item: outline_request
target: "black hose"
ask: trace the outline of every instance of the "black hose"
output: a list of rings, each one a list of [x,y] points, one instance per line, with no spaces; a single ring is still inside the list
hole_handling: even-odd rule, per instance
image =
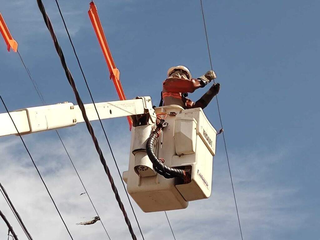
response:
[[[167,166],[160,161],[156,156],[153,150],[154,142],[158,135],[157,131],[158,133],[159,128],[158,128],[154,131],[153,131],[147,141],[146,148],[147,153],[149,158],[153,164],[153,167],[155,171],[166,178],[174,178],[176,177],[184,179],[186,174],[184,170],[172,168]]]

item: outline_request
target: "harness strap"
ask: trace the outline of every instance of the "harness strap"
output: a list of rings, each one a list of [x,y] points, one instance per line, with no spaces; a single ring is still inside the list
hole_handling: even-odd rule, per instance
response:
[[[179,99],[183,98],[182,97],[181,93],[177,93],[167,92],[162,92],[162,96],[163,98],[167,97],[171,97]]]

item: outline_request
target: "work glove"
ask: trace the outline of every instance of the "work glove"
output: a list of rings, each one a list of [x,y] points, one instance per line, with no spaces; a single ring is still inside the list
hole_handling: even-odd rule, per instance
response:
[[[214,79],[216,79],[216,75],[214,71],[212,70],[207,71],[204,75],[203,75],[198,78],[198,79],[202,81],[202,83],[203,87]]]
[[[219,93],[220,89],[220,84],[218,83],[214,83],[206,93],[195,103],[193,107],[201,107],[203,109],[207,106],[214,97]]]
[[[220,84],[219,83],[215,83],[215,85],[214,83],[210,89],[212,93],[213,96],[217,95],[219,93],[220,89]]]

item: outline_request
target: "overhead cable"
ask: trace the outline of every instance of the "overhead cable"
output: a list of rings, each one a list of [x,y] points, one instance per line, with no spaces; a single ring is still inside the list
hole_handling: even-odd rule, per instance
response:
[[[17,52],[21,62],[25,69],[29,78],[32,83],[34,88],[43,104],[45,103],[45,100],[38,86],[36,81],[32,78],[31,74],[24,61],[19,51],[19,49]]]
[[[7,193],[5,189],[0,182],[0,191],[2,194],[4,198],[11,210],[19,224],[28,239],[28,240],[32,240],[32,238],[26,227],[23,222],[20,216],[14,206]]]
[[[3,220],[6,224],[8,228],[8,236],[10,231],[13,236],[15,240],[18,240],[18,238],[15,232],[9,222],[6,218],[5,216],[1,211],[0,209],[0,215]]]
[[[84,183],[68,151],[65,144],[60,135],[58,130],[55,130],[56,134],[60,141],[62,145],[75,172],[92,206],[97,216],[101,219],[101,218],[98,212]],[[32,78],[32,76],[25,63],[19,51],[17,51],[20,59],[29,77],[29,78],[33,85],[35,90],[37,93],[40,99],[45,106],[46,102],[38,86],[36,81]],[[101,220],[100,222],[109,240],[111,240],[111,239],[107,230],[105,226]]]
[[[32,163],[36,170],[47,192],[51,200],[54,205],[57,212],[63,224],[71,239],[73,239],[73,238],[70,231],[69,230],[66,223],[63,218],[49,190],[34,160],[28,148],[13,119],[1,95],[0,98],[15,128],[28,154],[32,162]]]
[[[171,232],[173,236],[174,240],[176,240],[176,238],[172,227],[168,216],[166,211],[164,211],[166,218],[170,228]]]
[[[119,176],[121,182],[131,208],[134,216],[141,235],[143,239],[145,239],[141,227],[134,209],[130,198],[126,188],[124,184],[120,170],[113,151],[112,148],[111,144],[107,135],[107,133],[104,127],[98,111],[96,107],[95,101],[93,97],[92,93],[87,80],[80,62],[80,60],[77,53],[67,26],[63,15],[59,4],[57,0],[55,0],[58,9],[64,25],[67,34],[71,45],[78,64],[79,68],[81,72],[86,86],[92,102],[94,106],[96,112],[102,129],[109,148]]]
[[[239,227],[240,235],[242,240],[244,239],[243,236],[240,218],[238,207],[233,179],[231,169],[228,152],[227,147],[227,145],[224,131],[222,131],[222,133],[224,145],[226,156],[228,167],[231,184],[232,188],[234,201],[235,205],[238,223]],[[211,69],[213,70],[213,66],[212,61],[211,54],[208,37],[204,11],[202,0],[200,0],[201,9],[204,27],[207,46],[210,64]],[[220,121],[221,129],[224,129],[222,120],[220,108],[218,98],[218,96],[216,96],[217,107]]]
[[[81,98],[77,89],[72,75],[67,66],[64,55],[61,48],[59,44],[50,20],[46,12],[43,4],[41,0],[37,0],[38,6],[41,12],[46,25],[50,33],[54,43],[55,48],[59,57],[67,78],[70,85],[75,95],[76,100],[82,113],[83,118],[86,124],[88,131],[90,134],[98,154],[100,158],[101,164],[102,164],[107,175],[116,199],[120,208],[122,212],[130,233],[133,239],[137,239],[131,225],[130,221],[115,184],[109,168],[107,164],[97,139],[95,135],[94,130],[87,116],[85,108]]]

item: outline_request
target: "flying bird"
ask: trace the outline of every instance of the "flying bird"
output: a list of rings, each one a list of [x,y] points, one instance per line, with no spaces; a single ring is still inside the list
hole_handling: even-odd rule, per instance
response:
[[[94,219],[90,221],[77,223],[77,225],[91,225],[95,223],[101,219],[99,218],[101,217],[97,216],[95,217],[94,218]]]

